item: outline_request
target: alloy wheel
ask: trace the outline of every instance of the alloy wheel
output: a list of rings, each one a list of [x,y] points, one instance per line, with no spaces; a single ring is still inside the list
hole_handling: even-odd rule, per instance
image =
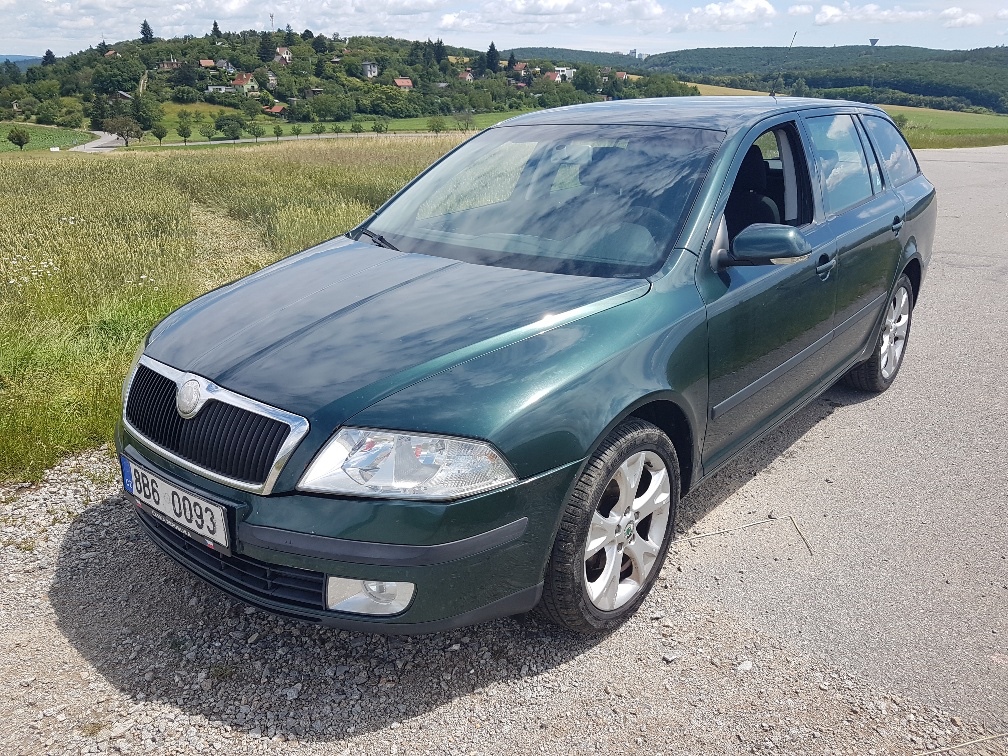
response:
[[[670,487],[669,472],[662,458],[653,451],[642,451],[632,455],[619,466],[606,486],[593,514],[585,545],[584,577],[587,594],[593,605],[603,611],[612,611],[624,605],[640,592],[656,563],[670,523]]]
[[[880,342],[880,367],[882,375],[887,381],[894,376],[898,369],[904,352],[910,319],[910,297],[905,287],[901,286],[896,290],[887,311]]]

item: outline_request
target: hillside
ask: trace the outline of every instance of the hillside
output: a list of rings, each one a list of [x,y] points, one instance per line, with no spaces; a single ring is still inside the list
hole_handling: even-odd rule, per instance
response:
[[[8,61],[14,64],[24,72],[29,66],[39,65],[42,61],[41,57],[5,54],[0,54],[0,63]]]
[[[902,46],[861,46],[807,47],[743,47],[705,48],[665,52],[635,61],[625,55],[559,48],[520,48],[514,54],[558,62],[621,66],[647,73],[671,73],[682,79],[707,84],[768,91],[777,83],[777,91],[909,106],[925,106],[951,110],[987,109],[996,112],[1008,112],[1008,47],[996,47],[954,51]]]
[[[513,54],[517,60],[532,61],[549,61],[555,64],[579,64],[587,63],[601,67],[606,66],[630,72],[641,72],[643,61],[618,52],[612,53],[549,47],[523,47],[500,51],[502,56],[505,60],[509,54]]]

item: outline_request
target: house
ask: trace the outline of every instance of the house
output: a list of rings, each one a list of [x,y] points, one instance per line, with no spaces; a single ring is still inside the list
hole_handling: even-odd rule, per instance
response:
[[[627,72],[617,71],[612,74],[613,80],[624,82],[629,78]]]
[[[526,71],[527,67],[527,62],[517,62],[515,65],[513,70],[517,72],[522,74]]]
[[[133,96],[125,91],[119,90],[112,95],[110,99],[114,101],[121,101],[128,102],[133,100]]]
[[[167,71],[178,70],[182,65],[181,61],[176,61],[172,55],[170,60],[164,61],[159,62],[158,66],[158,70]]]
[[[437,82],[435,86],[440,89],[444,89],[448,88],[449,84],[446,82]]]
[[[218,93],[222,94],[227,93],[232,93],[236,92],[235,86],[225,85],[212,85],[207,87],[206,93]]]
[[[275,89],[278,84],[278,79],[276,75],[271,70],[267,70],[267,89]]]
[[[560,74],[555,71],[553,72],[548,72],[544,74],[544,78],[554,82],[558,82],[560,78]]]
[[[251,73],[238,73],[232,82],[235,91],[240,92],[248,96],[258,96],[259,86],[257,82]]]
[[[335,56],[331,58],[329,62],[334,65],[336,65],[340,63],[342,59],[337,56]]]
[[[285,116],[285,112],[287,109],[287,105],[281,103],[277,103],[272,106],[263,108],[263,112],[274,117],[280,118]]]
[[[413,83],[410,78],[402,77],[395,77],[393,81],[395,85],[399,88],[404,90],[408,90],[413,88]]]
[[[305,88],[303,91],[303,95],[305,99],[310,99],[317,96],[322,95],[325,91],[321,88]]]
[[[458,79],[462,81],[469,82],[473,82],[474,78],[471,69],[467,69],[463,72],[458,74]]]
[[[378,64],[372,61],[365,61],[362,63],[363,75],[368,79],[377,77],[379,73]]]
[[[104,58],[119,58],[122,56],[112,48],[105,53]]]
[[[274,60],[278,62],[282,60],[284,64],[289,64],[293,61],[293,56],[289,48],[285,47],[278,47],[276,50],[276,55]]]
[[[11,107],[14,112],[20,112],[21,108],[20,110],[19,101],[14,100],[11,104]]]
[[[562,81],[572,81],[576,73],[577,69],[570,67],[558,66],[554,69]]]
[[[216,68],[214,60],[204,59],[200,59],[199,63],[201,68],[210,70]]]
[[[220,59],[215,61],[214,65],[218,70],[226,72],[228,75],[232,75],[237,71],[234,67],[228,60],[224,59]]]
[[[517,81],[511,81],[510,84],[517,89],[524,89],[528,86],[525,82]]]

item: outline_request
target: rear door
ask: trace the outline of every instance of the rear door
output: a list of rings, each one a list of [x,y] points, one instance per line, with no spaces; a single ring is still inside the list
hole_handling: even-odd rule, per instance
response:
[[[904,208],[902,199],[883,179],[875,154],[855,114],[835,112],[802,116],[815,153],[827,223],[838,244],[837,284],[834,335],[830,349],[837,367],[862,352],[871,335],[894,277],[902,252],[899,236],[903,224]]]

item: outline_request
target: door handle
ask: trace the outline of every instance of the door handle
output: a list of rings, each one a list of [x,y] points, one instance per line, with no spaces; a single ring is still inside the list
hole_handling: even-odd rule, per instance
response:
[[[892,225],[892,230],[894,234],[898,236],[903,225],[904,221],[900,216],[895,216]]]
[[[820,259],[816,267],[816,272],[824,281],[830,272],[837,264],[837,257],[827,258],[824,254]]]

